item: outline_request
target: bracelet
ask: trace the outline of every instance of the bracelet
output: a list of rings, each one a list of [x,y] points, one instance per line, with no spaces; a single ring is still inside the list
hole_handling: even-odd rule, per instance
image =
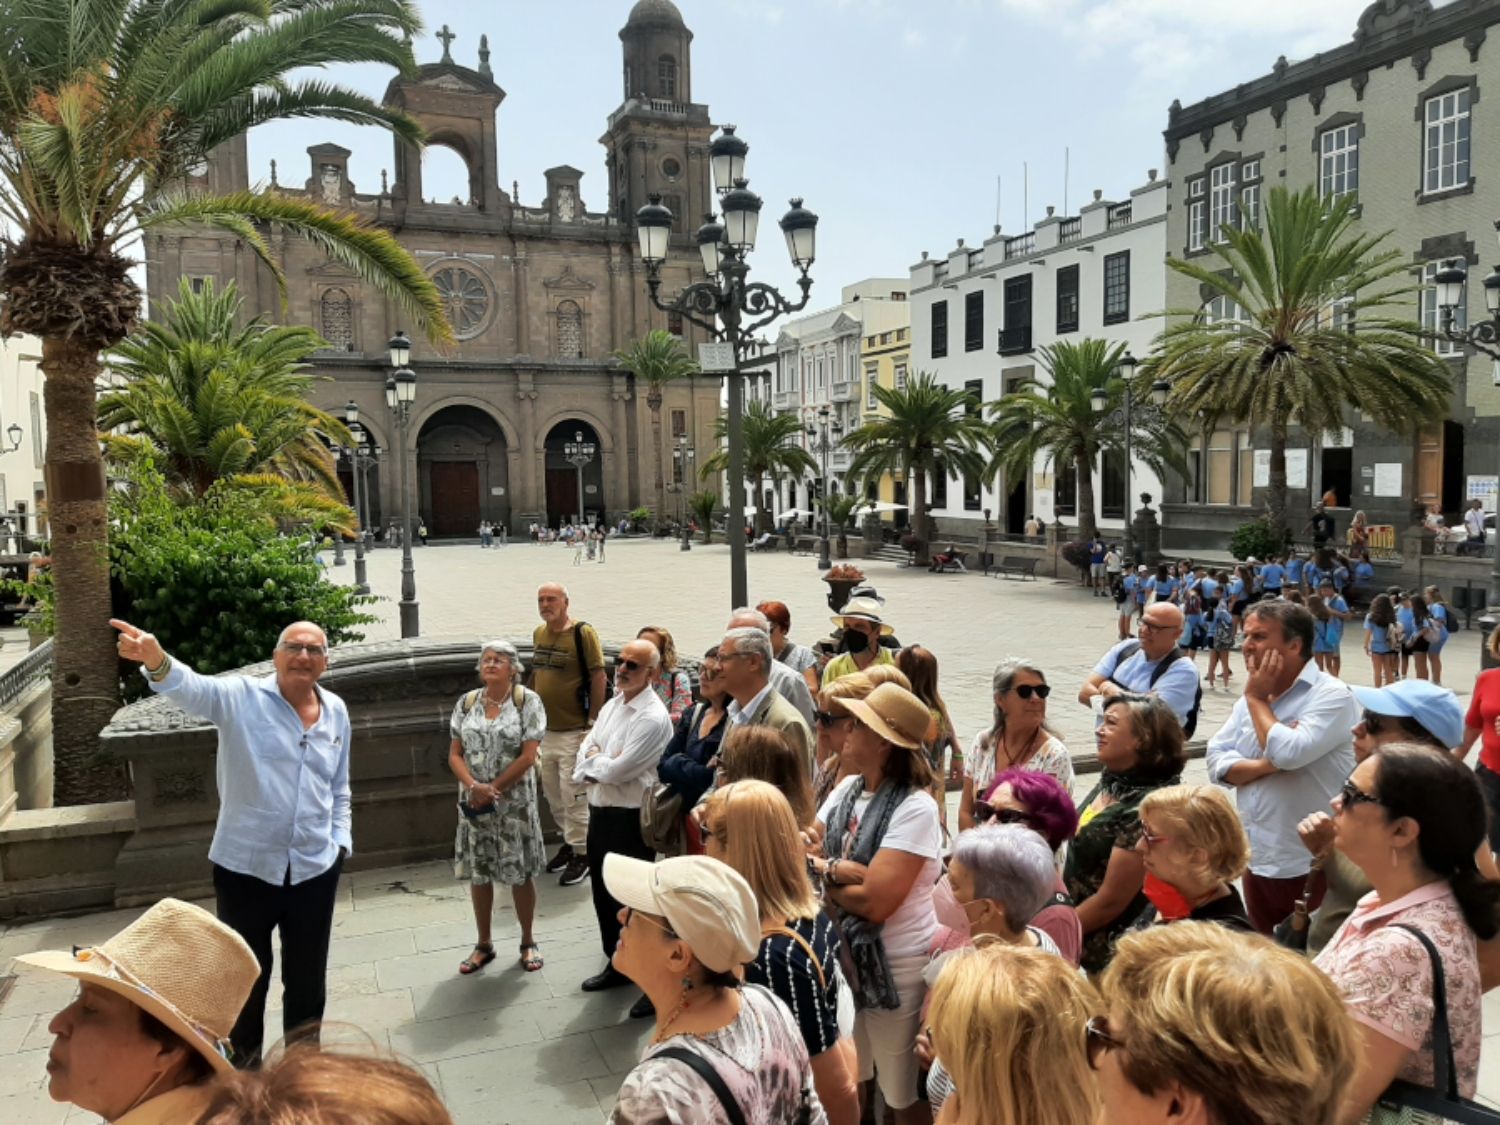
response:
[[[169,655],[164,657],[162,663],[155,669],[145,669],[147,677],[153,682],[160,682],[171,668],[172,660]]]

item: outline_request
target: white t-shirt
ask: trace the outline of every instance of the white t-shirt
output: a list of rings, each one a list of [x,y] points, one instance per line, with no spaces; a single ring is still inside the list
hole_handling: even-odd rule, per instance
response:
[[[883,925],[881,936],[888,958],[923,956],[929,949],[936,929],[937,921],[932,899],[934,886],[941,872],[942,831],[936,803],[928,792],[914,789],[894,811],[880,846],[919,856],[926,859],[906,898]],[[835,787],[819,811],[817,819],[827,826],[835,808],[846,794],[850,786],[863,786],[862,778],[856,774]],[[863,791],[855,803],[845,841],[846,850],[852,848],[859,824],[874,794]]]

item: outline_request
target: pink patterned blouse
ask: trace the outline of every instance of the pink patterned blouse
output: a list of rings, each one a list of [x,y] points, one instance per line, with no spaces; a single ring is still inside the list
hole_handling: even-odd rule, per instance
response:
[[[686,673],[680,670],[663,671],[652,685],[654,691],[668,709],[669,717],[674,724],[683,713],[692,707],[693,703],[691,683]]]
[[[1432,974],[1428,951],[1415,935],[1393,926],[1394,922],[1420,929],[1438,948],[1444,971],[1450,1027],[1461,1095],[1473,1098],[1476,1089],[1482,1037],[1480,980],[1475,939],[1446,881],[1436,881],[1383,906],[1374,891],[1366,895],[1314,962],[1341,989],[1354,1019],[1413,1051],[1397,1077],[1429,1086],[1435,1080],[1430,1038],[1433,1015]]]

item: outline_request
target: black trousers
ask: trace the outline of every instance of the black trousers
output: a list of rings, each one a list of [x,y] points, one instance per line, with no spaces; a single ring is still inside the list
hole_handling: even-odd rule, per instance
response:
[[[655,850],[645,844],[640,834],[640,809],[590,805],[586,845],[586,856],[590,873],[591,888],[604,954],[607,960],[614,952],[621,928],[618,917],[622,905],[607,892],[603,877],[604,856],[612,852],[650,861],[654,858]]]
[[[243,1067],[257,1064],[263,1043],[265,1006],[275,959],[271,939],[272,929],[279,929],[282,959],[283,1031],[285,1035],[302,1026],[322,1021],[326,999],[326,972],[334,907],[342,861],[341,855],[327,871],[299,884],[290,884],[290,872],[281,886],[213,865],[217,917],[243,937],[260,963],[261,974],[231,1033],[235,1064]]]

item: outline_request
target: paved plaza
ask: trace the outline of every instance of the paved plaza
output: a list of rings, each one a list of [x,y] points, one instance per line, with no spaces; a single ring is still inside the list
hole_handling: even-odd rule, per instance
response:
[[[504,890],[496,895],[496,962],[477,977],[459,978],[455,969],[475,939],[466,886],[453,881],[450,863],[355,872],[343,879],[333,931],[328,1019],[342,1025],[334,1034],[367,1040],[421,1063],[461,1122],[566,1125],[601,1122],[650,1033],[651,1021],[628,1020],[633,988],[585,996],[578,983],[604,964],[587,885],[561,889],[553,876],[541,879],[536,934],[547,962],[542,972],[527,975],[516,962],[517,926]],[[674,542],[612,541],[606,562],[573,566],[571,548],[520,544],[485,551],[476,546],[432,546],[415,550],[424,635],[528,637],[536,621],[534,591],[542,580],[558,579],[570,587],[574,616],[596,624],[607,641],[622,642],[648,623],[670,627],[682,652],[699,653],[719,639],[729,608],[727,549],[720,544],[681,553]],[[1056,691],[1050,719],[1076,753],[1091,751],[1089,712],[1073,701],[1077,686],[1116,634],[1112,606],[1067,583],[987,579],[977,575],[937,575],[878,562],[864,565],[903,641],[924,643],[939,656],[942,690],[965,739],[988,720],[990,673],[1006,654],[1027,655],[1046,668]],[[141,913],[134,909],[0,927],[0,969],[19,977],[0,1005],[0,1122],[25,1125],[96,1120],[49,1101],[45,1093],[46,1023],[73,993],[65,981],[11,965],[17,953],[99,942]],[[810,644],[829,630],[826,591],[811,557],[772,554],[750,556],[751,601],[777,597],[792,609],[794,639]],[[369,575],[382,620],[368,631],[370,640],[396,638],[400,552],[380,549],[370,556]],[[1460,633],[1449,646],[1445,678],[1465,696],[1478,666],[1478,633]],[[1487,1038],[1480,1092],[1500,1104],[1500,1048]],[[1210,734],[1229,712],[1232,696],[1206,692],[1198,736]],[[1346,679],[1368,684],[1369,670],[1352,628],[1346,646]],[[1500,1035],[1500,997],[1485,998],[1486,1032]],[[352,562],[328,572],[338,581],[353,581]],[[1188,779],[1202,780],[1201,762],[1191,764]]]

